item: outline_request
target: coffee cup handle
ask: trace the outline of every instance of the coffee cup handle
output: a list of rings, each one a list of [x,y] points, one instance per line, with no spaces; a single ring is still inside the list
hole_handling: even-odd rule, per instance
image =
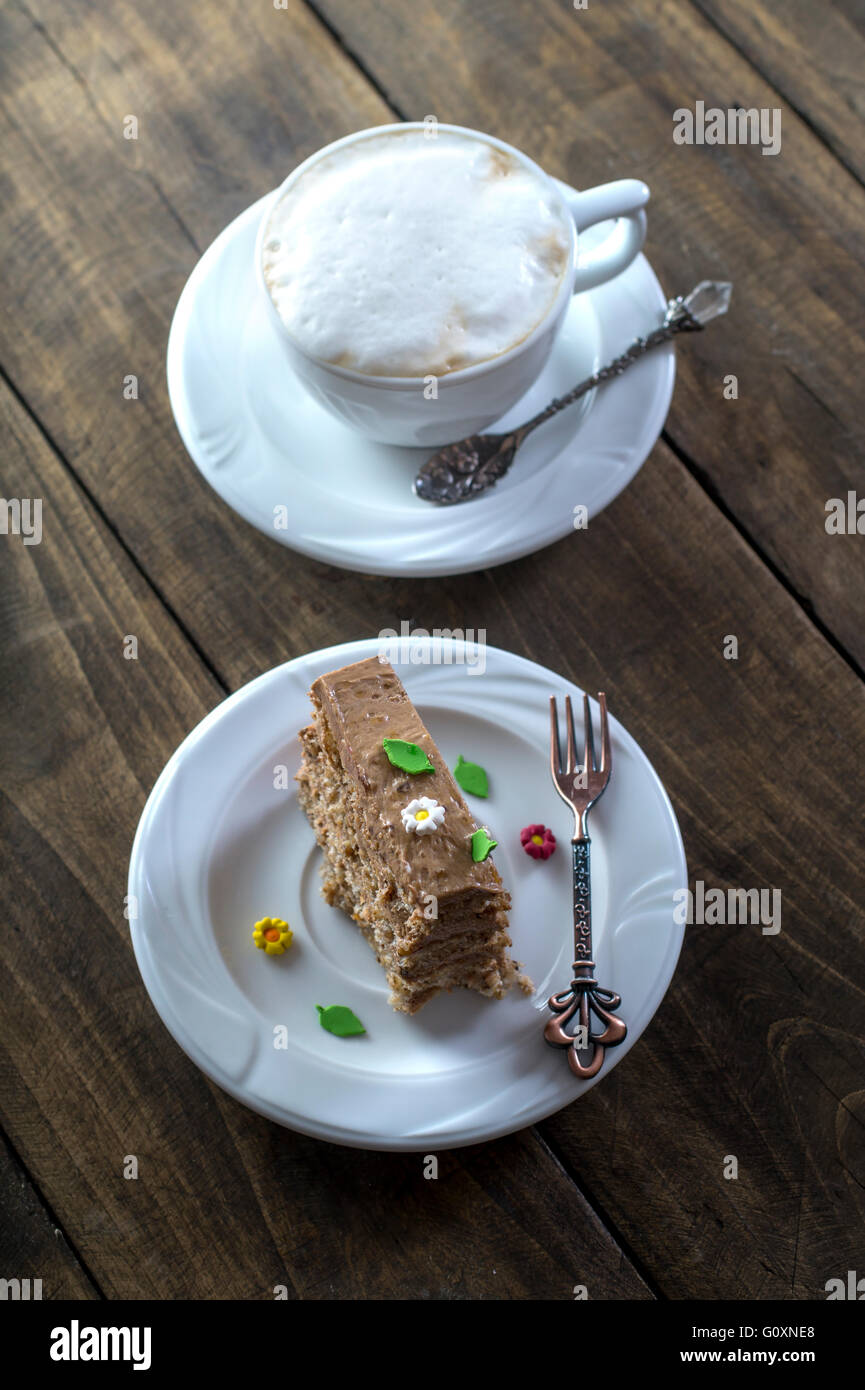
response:
[[[640,180],[624,179],[579,192],[558,181],[558,186],[573,217],[578,234],[601,221],[616,219],[616,225],[598,246],[584,250],[578,246],[577,264],[573,288],[574,294],[591,289],[615,277],[633,261],[642,248],[646,238],[646,215],[644,208],[651,195],[647,185]]]

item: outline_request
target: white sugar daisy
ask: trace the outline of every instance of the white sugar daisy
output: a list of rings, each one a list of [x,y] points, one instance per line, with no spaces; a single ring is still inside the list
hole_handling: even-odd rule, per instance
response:
[[[410,833],[415,833],[420,835],[433,833],[444,820],[445,808],[435,800],[427,797],[423,797],[411,801],[401,812],[404,829]]]

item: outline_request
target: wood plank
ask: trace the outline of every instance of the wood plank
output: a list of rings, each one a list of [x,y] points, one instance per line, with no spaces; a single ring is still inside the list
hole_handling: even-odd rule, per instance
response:
[[[586,1283],[596,1297],[648,1298],[649,1291],[573,1184],[531,1130],[495,1145],[442,1156],[438,1180],[424,1180],[422,1155],[360,1154],[282,1131],[229,1099],[206,1081],[165,1032],[140,983],[123,915],[127,856],[146,793],[173,747],[224,693],[190,649],[147,584],[110,536],[18,404],[2,389],[0,421],[7,439],[5,486],[42,503],[43,531],[39,545],[9,535],[0,549],[4,595],[0,719],[15,735],[2,741],[0,868],[6,886],[8,926],[0,947],[3,1049],[8,1056],[0,1120],[108,1298],[272,1298],[277,1284],[304,1298],[568,1298],[575,1283]],[[138,659],[124,660],[124,637],[138,636]],[[125,1176],[130,1155],[138,1160],[138,1177]]]
[[[865,1052],[861,1023],[865,929],[862,858],[857,843],[865,749],[863,685],[813,631],[807,620],[664,449],[652,470],[642,472],[621,502],[589,526],[579,565],[569,563],[568,543],[495,574],[506,611],[520,605],[521,648],[593,689],[606,689],[611,706],[647,750],[666,783],[683,828],[691,881],[712,888],[778,888],[782,895],[781,932],[765,936],[758,926],[689,926],[674,983],[655,1020],[625,1063],[581,1102],[541,1125],[542,1132],[668,1298],[823,1299],[826,1279],[855,1266],[861,1231],[862,1074]],[[738,635],[739,660],[723,659],[725,635]],[[739,1179],[724,1178],[728,1155],[738,1158]]]
[[[284,654],[282,635],[272,622],[274,577],[296,564],[231,517],[190,466],[170,418],[163,385],[164,342],[174,303],[199,247],[313,147],[352,128],[388,119],[388,111],[301,3],[282,13],[225,6],[210,18],[206,44],[191,10],[139,10],[127,0],[114,0],[107,11],[79,4],[41,9],[51,34],[16,9],[0,17],[4,50],[17,55],[4,74],[7,97],[0,123],[11,183],[0,216],[6,256],[0,360],[198,640],[204,642],[216,611],[237,616],[249,638],[231,682]],[[848,651],[865,666],[857,536],[826,536],[824,503],[857,487],[862,434],[854,387],[862,347],[864,195],[802,123],[785,115],[783,152],[773,160],[752,149],[698,149],[673,145],[672,111],[699,98],[771,106],[778,97],[689,4],[599,6],[570,13],[548,0],[493,7],[446,0],[431,13],[327,0],[326,11],[409,115],[438,114],[499,132],[575,183],[598,182],[622,172],[644,172],[654,187],[649,252],[669,290],[681,290],[706,274],[732,276],[737,292],[732,316],[683,348],[670,430],[730,509]],[[334,635],[356,631],[362,610],[335,600]],[[305,603],[293,604],[298,651],[309,645],[314,626]],[[142,116],[138,142],[122,141],[119,124],[131,108]],[[323,567],[316,574],[330,605],[344,580]],[[122,400],[122,377],[132,369],[140,376],[141,400]],[[723,400],[724,377],[738,376],[739,400]]]
[[[198,253],[234,215],[270,188],[307,152],[355,127],[388,119],[388,111],[300,0],[284,11],[250,10],[237,0],[208,16],[206,43],[194,12],[165,5],[145,11],[131,1],[98,11],[80,0],[60,10],[50,5],[0,11],[0,74],[6,95],[0,123],[9,188],[0,206],[0,232],[8,252],[0,272],[0,362],[125,539],[198,640],[212,633],[215,613],[247,630],[250,640],[240,660],[244,679],[285,655],[285,634],[273,620],[273,595],[298,562],[231,515],[190,464],[170,416],[164,382],[166,334],[178,295]],[[319,566],[320,596],[305,599],[294,589],[292,651],[310,647],[320,613],[342,585],[343,575]],[[139,141],[122,139],[122,119],[132,112],[140,117]],[[139,377],[140,399],[123,400],[123,379],[130,371]],[[356,633],[361,616],[356,608],[333,625]],[[221,673],[236,684],[240,670]]]
[[[862,1121],[854,1077],[862,993],[862,869],[852,849],[865,737],[862,687],[665,449],[656,470],[641,475],[620,504],[589,524],[578,568],[570,545],[462,583],[471,616],[493,639],[615,695],[614,708],[656,761],[682,819],[692,875],[715,887],[780,887],[784,928],[776,939],[754,929],[692,928],[675,984],[656,1022],[615,1077],[543,1130],[667,1294],[712,1297],[820,1296],[829,1248],[840,1268],[855,1267],[857,1148]],[[22,640],[14,638],[7,696],[19,709],[26,689],[29,723],[5,780],[15,802],[5,840],[16,926],[4,988],[22,1086],[12,1117],[38,1096],[36,1132],[12,1137],[105,1288],[118,1297],[159,1267],[154,1296],[249,1296],[253,1278],[280,1282],[277,1256],[262,1257],[265,1227],[282,1252],[300,1250],[285,1205],[299,1200],[321,1252],[321,1266],[289,1264],[295,1293],[358,1296],[373,1268],[393,1270],[393,1284],[375,1284],[376,1296],[445,1296],[451,1269],[435,1223],[455,1221],[448,1199],[415,1198],[411,1158],[363,1157],[282,1135],[212,1091],[170,1043],[142,995],[119,916],[126,856],[145,787],[171,746],[208,703],[211,680],[196,675],[188,653],[149,629],[99,531],[77,519],[73,489],[45,479],[47,462],[27,437],[11,475],[23,479],[25,461],[40,461],[31,489],[66,526],[48,545],[4,553],[26,571],[12,587]],[[529,1136],[465,1154],[468,1175],[456,1183],[482,1228],[470,1237],[478,1262],[456,1282],[459,1296],[555,1296],[574,1256],[540,1254],[534,1243],[555,1205],[570,1204],[567,1245],[587,1232],[580,1193],[538,1181]],[[132,1213],[112,1192],[105,1158],[142,1150],[159,1178]],[[326,1214],[334,1191],[357,1190],[357,1173],[369,1178],[362,1205],[339,1208],[366,1263],[352,1272]],[[500,1203],[477,1176],[494,1170],[524,1188],[523,1228],[501,1227]],[[125,671],[111,672],[122,630],[147,633],[132,716]],[[458,601],[456,586],[419,586],[418,620],[430,625]],[[277,1145],[281,1169],[299,1164],[302,1187],[274,1194],[260,1147]],[[127,1251],[141,1229],[162,1242],[159,1261],[133,1273]],[[395,1183],[419,1208],[410,1243],[388,1203]],[[45,737],[61,677],[69,712],[62,739]],[[717,1171],[727,1153],[738,1155],[743,1171],[734,1200]],[[209,1232],[207,1270],[192,1268],[191,1228]],[[24,1041],[36,1032],[57,1061],[48,1077]],[[55,931],[24,948],[35,905]],[[237,1192],[236,1214],[211,1210],[208,1193]],[[50,946],[63,933],[80,941],[73,966]],[[723,661],[724,634],[739,635],[740,661]],[[77,1161],[56,1167],[57,1133]],[[615,1296],[622,1286],[608,1265],[599,1285]],[[424,1241],[438,1248],[441,1262],[429,1273]],[[76,1074],[90,1077],[83,1114]],[[577,622],[570,597],[579,585],[584,597]],[[84,1214],[78,1204],[81,1185],[93,1184]],[[668,632],[675,621],[679,645],[671,656]],[[837,782],[838,760],[851,769],[850,780]],[[117,1075],[109,1067],[114,1057],[129,1059]],[[106,593],[123,617],[105,612]]]
[[[264,545],[216,504],[183,464],[159,391],[163,334],[181,278],[194,257],[176,220],[200,208],[201,224],[215,232],[234,196],[237,209],[281,172],[264,168],[267,158],[250,156],[263,181],[256,189],[221,184],[186,148],[160,147],[161,175],[175,218],[143,172],[132,179],[119,165],[106,178],[109,140],[92,121],[82,83],[58,70],[55,54],[36,31],[20,28],[17,110],[22,134],[7,130],[18,212],[6,208],[4,230],[11,229],[19,339],[2,344],[15,381],[24,382],[46,422],[231,687],[294,652],[399,624],[485,627],[490,641],[547,662],[591,686],[616,691],[615,710],[644,743],[675,799],[686,834],[692,873],[715,886],[779,885],[784,890],[784,926],[780,938],[737,931],[734,945],[708,927],[691,932],[672,994],[648,1035],[625,1064],[576,1109],[543,1128],[573,1171],[589,1175],[590,1189],[646,1268],[673,1296],[764,1297],[777,1290],[818,1298],[827,1277],[854,1265],[861,1110],[850,1082],[860,1035],[862,883],[850,830],[858,821],[856,796],[863,743],[862,688],[666,448],[662,449],[618,503],[590,524],[588,532],[547,552],[483,576],[433,583],[364,580],[294,559]],[[678,25],[665,8],[658,29],[638,25],[629,35],[596,6],[579,67],[564,40],[586,17],[537,5],[533,44],[523,54],[527,88],[500,47],[518,52],[524,9],[478,5],[461,14],[461,52],[440,31],[439,9],[425,13],[423,36],[405,12],[398,27],[380,31],[390,91],[414,74],[411,115],[439,90],[443,116],[491,125],[541,157],[554,170],[588,182],[621,170],[622,151],[637,160],[644,133],[634,114],[658,83],[665,95],[683,71],[662,45]],[[103,937],[116,919],[124,862],[134,820],[155,766],[215,693],[204,674],[202,695],[180,697],[175,721],[144,730],[131,769],[116,772],[117,753],[91,719],[136,740],[104,663],[90,655],[98,706],[78,725],[72,742],[91,739],[107,800],[123,821],[106,826],[98,864],[65,827],[68,814],[46,785],[29,790],[14,841],[39,864],[41,883],[49,869],[53,910],[68,890],[94,895]],[[184,1204],[214,1190],[238,1191],[239,1219],[258,1239],[271,1168],[256,1171],[257,1190],[225,1141],[259,1124],[194,1077],[184,1082],[183,1102],[158,1125],[158,1164],[168,1175],[163,1200],[182,1169]],[[124,90],[104,55],[119,38],[128,46],[112,60],[160,88],[164,111],[192,107],[212,145],[221,126],[217,73],[230,71],[229,41],[218,16],[205,45],[185,40],[182,15],[170,24],[192,75],[174,106],[157,75],[168,45],[131,8],[100,35],[78,6],[65,11],[63,45],[101,65],[99,93]],[[282,1235],[282,1256],[261,1262],[255,1276],[245,1253],[240,1270],[226,1273],[235,1227],[216,1226],[202,1199],[191,1215],[214,1233],[214,1270],[195,1275],[197,1295],[260,1287],[292,1260],[292,1290],[355,1287],[342,1267],[359,1248],[370,1262],[390,1259],[384,1239],[370,1254],[365,1217],[348,1211],[354,1243],[339,1245],[324,1188],[314,1190],[309,1241],[325,1240],[321,1265],[306,1275],[304,1233]],[[122,1083],[171,1106],[168,1079],[189,1065],[157,1034],[140,1047],[147,1015],[122,936],[123,1004],[133,1008],[131,1027],[110,994],[98,1006],[112,1054],[135,1058],[136,1072]],[[62,217],[72,215],[72,189],[98,231],[88,261],[79,249],[62,246],[56,279],[44,251],[51,230],[33,212],[29,189],[51,189]],[[188,1288],[192,1255],[184,1216],[179,1247],[163,1247],[155,1279],[149,1266],[140,1276],[149,1289]],[[99,1246],[114,1289],[129,1289],[133,1275],[123,1268],[122,1210],[110,1206],[107,1234],[86,1232],[89,1248]],[[64,796],[84,819],[90,843],[108,818],[92,807],[93,769],[85,757]],[[568,1265],[538,1266],[526,1244],[508,1287],[558,1290]],[[124,416],[116,384],[134,347],[148,385],[133,425]],[[691,354],[678,385],[706,416],[705,382],[718,380],[719,361]],[[845,556],[822,589],[825,595],[849,582],[852,605],[858,590],[851,538],[834,538]],[[199,1194],[186,1190],[198,1154],[183,1125],[190,1112],[209,1143]],[[355,1190],[355,1155],[340,1155],[326,1171],[327,1191]],[[399,1161],[370,1161],[379,1200],[408,1174]],[[681,169],[662,148],[657,163],[670,196],[690,191]],[[424,1266],[424,1245],[399,1246],[394,1284]],[[447,95],[435,69],[479,78],[473,115],[458,81]],[[456,1241],[457,1220],[439,1196],[422,1235],[433,1241],[439,1221]],[[721,417],[709,414],[698,457],[715,466]],[[811,1073],[804,1082],[797,1048],[816,1018],[833,1030],[805,1050]],[[39,1177],[51,1162],[51,1134],[39,1130],[40,1153],[18,1147]],[[720,1188],[715,1176],[724,1153],[740,1153],[743,1177]],[[78,561],[57,563],[54,589],[79,593]],[[473,1267],[467,1297],[492,1288],[492,1263],[481,1257]],[[577,146],[579,100],[596,103],[592,140]],[[839,783],[833,770],[813,766],[813,748],[827,748],[852,777]],[[150,1235],[173,1209],[148,1198],[140,1216]],[[852,251],[833,250],[830,311],[840,323],[838,267]],[[787,234],[801,236],[803,264],[808,233],[826,239],[811,210]],[[443,1292],[453,1271],[450,1249],[440,1253],[432,1285]],[[721,641],[726,631],[742,642],[740,662],[723,662]],[[407,33],[415,48],[428,46],[425,75],[411,53],[393,47]],[[329,101],[340,101],[338,57],[323,84]],[[34,705],[53,729],[55,713],[46,693]],[[719,230],[712,274],[728,269]],[[557,167],[553,151],[564,129],[570,151]],[[772,266],[775,230],[761,247],[763,268]],[[61,308],[41,292],[67,283]],[[768,208],[789,208],[790,193],[772,193]],[[217,214],[201,192],[210,179],[218,200]],[[706,252],[681,263],[705,274]],[[91,168],[102,172],[101,202],[96,203]],[[74,1024],[85,1001],[73,999],[67,1025]],[[43,731],[31,738],[33,758],[47,742]],[[729,1064],[731,1029],[743,1054]],[[259,84],[270,60],[256,49]],[[15,890],[24,905],[32,889],[29,878]],[[75,137],[56,129],[61,108]],[[495,1202],[483,1210],[493,1226],[500,1218]],[[767,190],[754,186],[749,217]],[[111,592],[115,581],[99,574],[97,588]],[[763,396],[764,379],[755,376],[751,397]],[[711,334],[695,346],[701,355],[717,340]],[[97,914],[79,902],[75,920]],[[106,251],[103,218],[116,251]],[[789,456],[802,467],[798,440]],[[850,217],[837,235],[850,240]],[[71,1071],[63,1075],[66,1091],[75,1086]],[[543,1223],[545,1203],[530,1214]]]
[[[19,1281],[18,1294],[20,1298],[51,1300],[97,1300],[100,1294],[73,1253],[62,1232],[56,1226],[26,1174],[16,1161],[8,1145],[0,1137],[0,1208],[3,1218],[0,1234],[0,1253],[4,1279]]]
[[[720,29],[767,79],[788,104],[804,117],[842,162],[861,181],[865,180],[865,13],[859,0],[821,0],[819,6],[808,0],[783,0],[783,4],[762,0],[694,0],[698,8]]]
[[[858,663],[865,667],[865,631],[861,622],[863,587],[857,537],[825,534],[825,503],[859,487],[863,434],[857,384],[865,362],[864,191],[779,96],[691,4],[676,0],[595,5],[579,12],[554,0],[516,0],[508,6],[453,0],[410,12],[397,0],[320,0],[319,7],[409,119],[427,114],[494,133],[529,152],[552,173],[582,187],[623,175],[642,175],[652,187],[647,253],[669,293],[683,292],[703,278],[729,278],[735,285],[731,317],[682,347],[678,382],[668,428],[677,445],[697,462],[712,488]],[[686,146],[673,143],[673,113],[702,100],[708,106],[783,107],[781,154],[767,158],[752,146]],[[725,377],[738,377],[738,400],[724,399]],[[815,36],[812,57],[818,67],[830,61]]]

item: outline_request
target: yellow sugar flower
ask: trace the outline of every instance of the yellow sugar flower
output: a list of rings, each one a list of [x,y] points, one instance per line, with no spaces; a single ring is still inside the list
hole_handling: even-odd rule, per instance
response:
[[[278,918],[266,917],[257,922],[254,927],[253,938],[256,947],[263,950],[269,955],[282,955],[291,944],[293,937],[293,933],[286,922]]]

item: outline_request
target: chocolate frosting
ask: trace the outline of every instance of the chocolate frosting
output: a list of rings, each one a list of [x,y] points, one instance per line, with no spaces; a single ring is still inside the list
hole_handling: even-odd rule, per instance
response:
[[[346,773],[354,780],[371,845],[384,861],[406,898],[415,899],[426,893],[435,895],[440,902],[466,895],[501,893],[501,878],[490,858],[477,864],[471,859],[471,836],[478,826],[443,758],[390,664],[373,657],[324,675],[314,682],[310,693],[323,712]],[[424,796],[432,798],[445,808],[444,821],[432,834],[420,835],[404,829],[400,812],[410,801]],[[410,775],[391,765],[382,745],[383,738],[396,738],[417,744],[427,753],[435,771]]]

